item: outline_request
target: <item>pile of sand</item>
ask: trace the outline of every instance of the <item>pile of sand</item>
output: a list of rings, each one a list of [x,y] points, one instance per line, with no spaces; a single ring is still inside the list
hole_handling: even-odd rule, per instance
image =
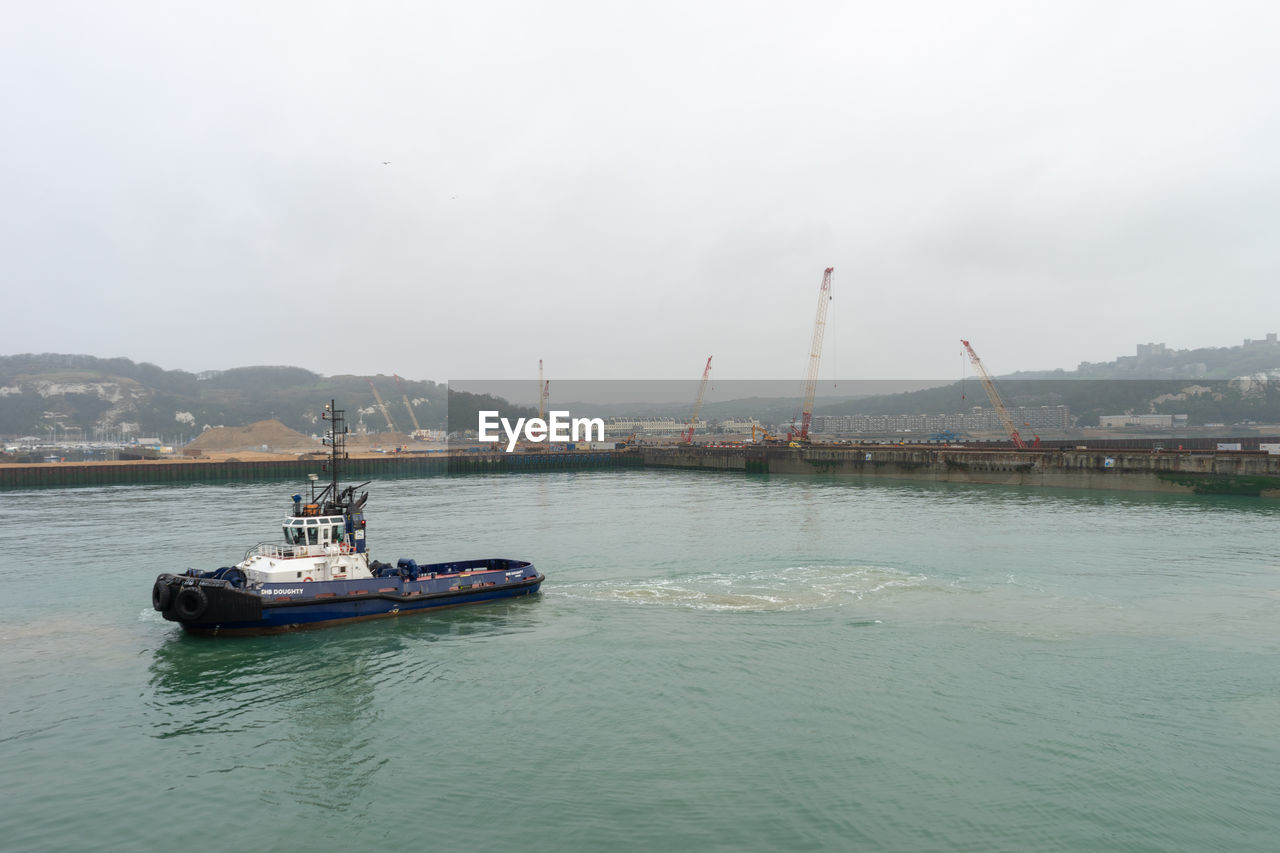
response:
[[[194,449],[206,453],[237,451],[261,451],[265,444],[271,452],[301,452],[325,450],[320,442],[287,427],[277,420],[259,421],[246,427],[220,427],[207,430],[187,445],[187,449]]]

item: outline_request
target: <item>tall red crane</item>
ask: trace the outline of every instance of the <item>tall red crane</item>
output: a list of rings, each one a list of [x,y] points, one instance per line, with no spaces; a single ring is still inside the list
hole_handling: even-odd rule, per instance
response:
[[[703,373],[693,412],[688,425],[682,436],[682,442],[688,444],[692,442],[692,438],[695,430],[699,413],[702,405],[711,367],[712,356],[709,356]]]
[[[811,346],[808,372],[806,380],[804,401],[799,432],[788,437],[802,441],[807,441],[816,391],[820,358],[823,342],[827,312],[831,298],[831,280],[833,266],[825,269],[820,289]]]
[[[997,391],[993,382],[976,353],[968,341],[962,339],[961,342],[966,350],[971,361],[976,368],[990,401],[995,409],[1002,425],[1017,449],[1027,449],[1027,444],[1021,437]]]

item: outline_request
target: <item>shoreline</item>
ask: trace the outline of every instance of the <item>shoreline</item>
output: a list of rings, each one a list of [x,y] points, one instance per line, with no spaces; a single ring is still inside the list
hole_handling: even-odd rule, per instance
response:
[[[344,466],[351,477],[412,477],[460,474],[619,469],[677,469],[750,474],[816,475],[864,479],[877,478],[970,484],[1206,495],[1238,495],[1271,499],[1280,498],[1280,455],[1249,451],[1106,449],[1038,449],[1028,450],[922,446],[816,444],[797,448],[776,445],[712,446],[648,446],[623,450],[574,450],[513,453],[468,449],[428,452],[350,453]],[[311,455],[256,452],[223,452],[199,458],[42,463],[0,463],[0,489],[102,485],[188,483],[302,479],[323,469],[324,460]]]

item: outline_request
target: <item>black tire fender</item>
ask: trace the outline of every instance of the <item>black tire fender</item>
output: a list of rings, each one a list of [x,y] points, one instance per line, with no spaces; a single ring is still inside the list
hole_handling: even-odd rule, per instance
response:
[[[208,606],[208,598],[204,591],[198,587],[185,587],[177,593],[173,603],[173,610],[178,619],[188,622],[196,621],[204,614]]]
[[[158,579],[153,586],[152,595],[153,608],[157,611],[163,612],[170,606],[172,599],[171,589],[168,584]]]

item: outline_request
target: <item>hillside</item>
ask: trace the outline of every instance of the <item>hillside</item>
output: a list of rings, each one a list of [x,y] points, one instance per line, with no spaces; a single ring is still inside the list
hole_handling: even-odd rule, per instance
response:
[[[272,421],[304,437],[324,431],[320,413],[331,398],[344,408],[353,432],[408,434],[415,418],[423,429],[458,431],[475,429],[478,410],[493,409],[511,418],[534,416],[533,409],[514,406],[494,394],[451,391],[445,384],[387,376],[323,376],[299,367],[259,366],[196,374],[118,358],[106,359],[86,355],[30,354],[0,357],[0,435],[95,439],[149,436],[180,446],[211,429]],[[1083,363],[1076,371],[1019,372],[998,379],[1001,393],[1009,407],[1067,405],[1083,427],[1096,424],[1099,414],[1187,413],[1191,424],[1259,422],[1280,423],[1280,343],[1271,336],[1234,347],[1171,350],[1160,344],[1139,345],[1137,354],[1098,364]],[[819,400],[816,414],[926,414],[955,412],[989,404],[980,382],[972,375],[961,382],[904,393],[867,394],[867,387],[893,391],[902,386],[891,383],[843,384],[841,401]],[[753,383],[719,383],[702,412],[705,418],[753,416],[770,423],[787,421],[799,407],[793,383],[763,383],[772,389],[762,397]],[[672,383],[671,403],[613,403],[594,407],[593,416],[655,414],[685,417],[696,390],[695,383]],[[379,390],[394,430],[376,401],[370,384]],[[572,394],[572,384],[559,386],[562,394]],[[268,439],[248,445],[274,444]]]
[[[271,419],[305,436],[322,432],[321,411],[330,398],[346,409],[349,427],[373,432],[386,431],[389,427],[375,400],[371,383],[378,388],[397,433],[406,433],[413,429],[410,411],[423,429],[443,430],[448,423],[450,396],[447,386],[431,381],[415,381],[381,374],[371,377],[349,375],[326,377],[298,367],[260,366],[196,374],[118,358],[104,359],[86,355],[28,354],[0,357],[0,434],[11,436],[32,435],[91,439],[126,436],[156,436],[171,444],[183,444],[211,428],[222,426],[236,427]],[[472,412],[468,425],[474,427],[475,409],[488,408],[527,417],[530,410],[513,408],[503,400],[468,394],[453,399],[458,415]]]
[[[1125,356],[1108,363],[1082,363],[1076,371],[1019,372],[996,379],[1000,395],[1008,407],[1068,406],[1081,426],[1097,425],[1099,415],[1130,414],[1186,414],[1190,424],[1280,423],[1280,345],[1273,334],[1263,341],[1251,341],[1239,347],[1169,350],[1162,344],[1139,345],[1136,356]],[[818,414],[921,414],[958,412],[974,406],[989,406],[987,395],[977,375],[945,386],[905,394],[879,395],[816,409]]]

